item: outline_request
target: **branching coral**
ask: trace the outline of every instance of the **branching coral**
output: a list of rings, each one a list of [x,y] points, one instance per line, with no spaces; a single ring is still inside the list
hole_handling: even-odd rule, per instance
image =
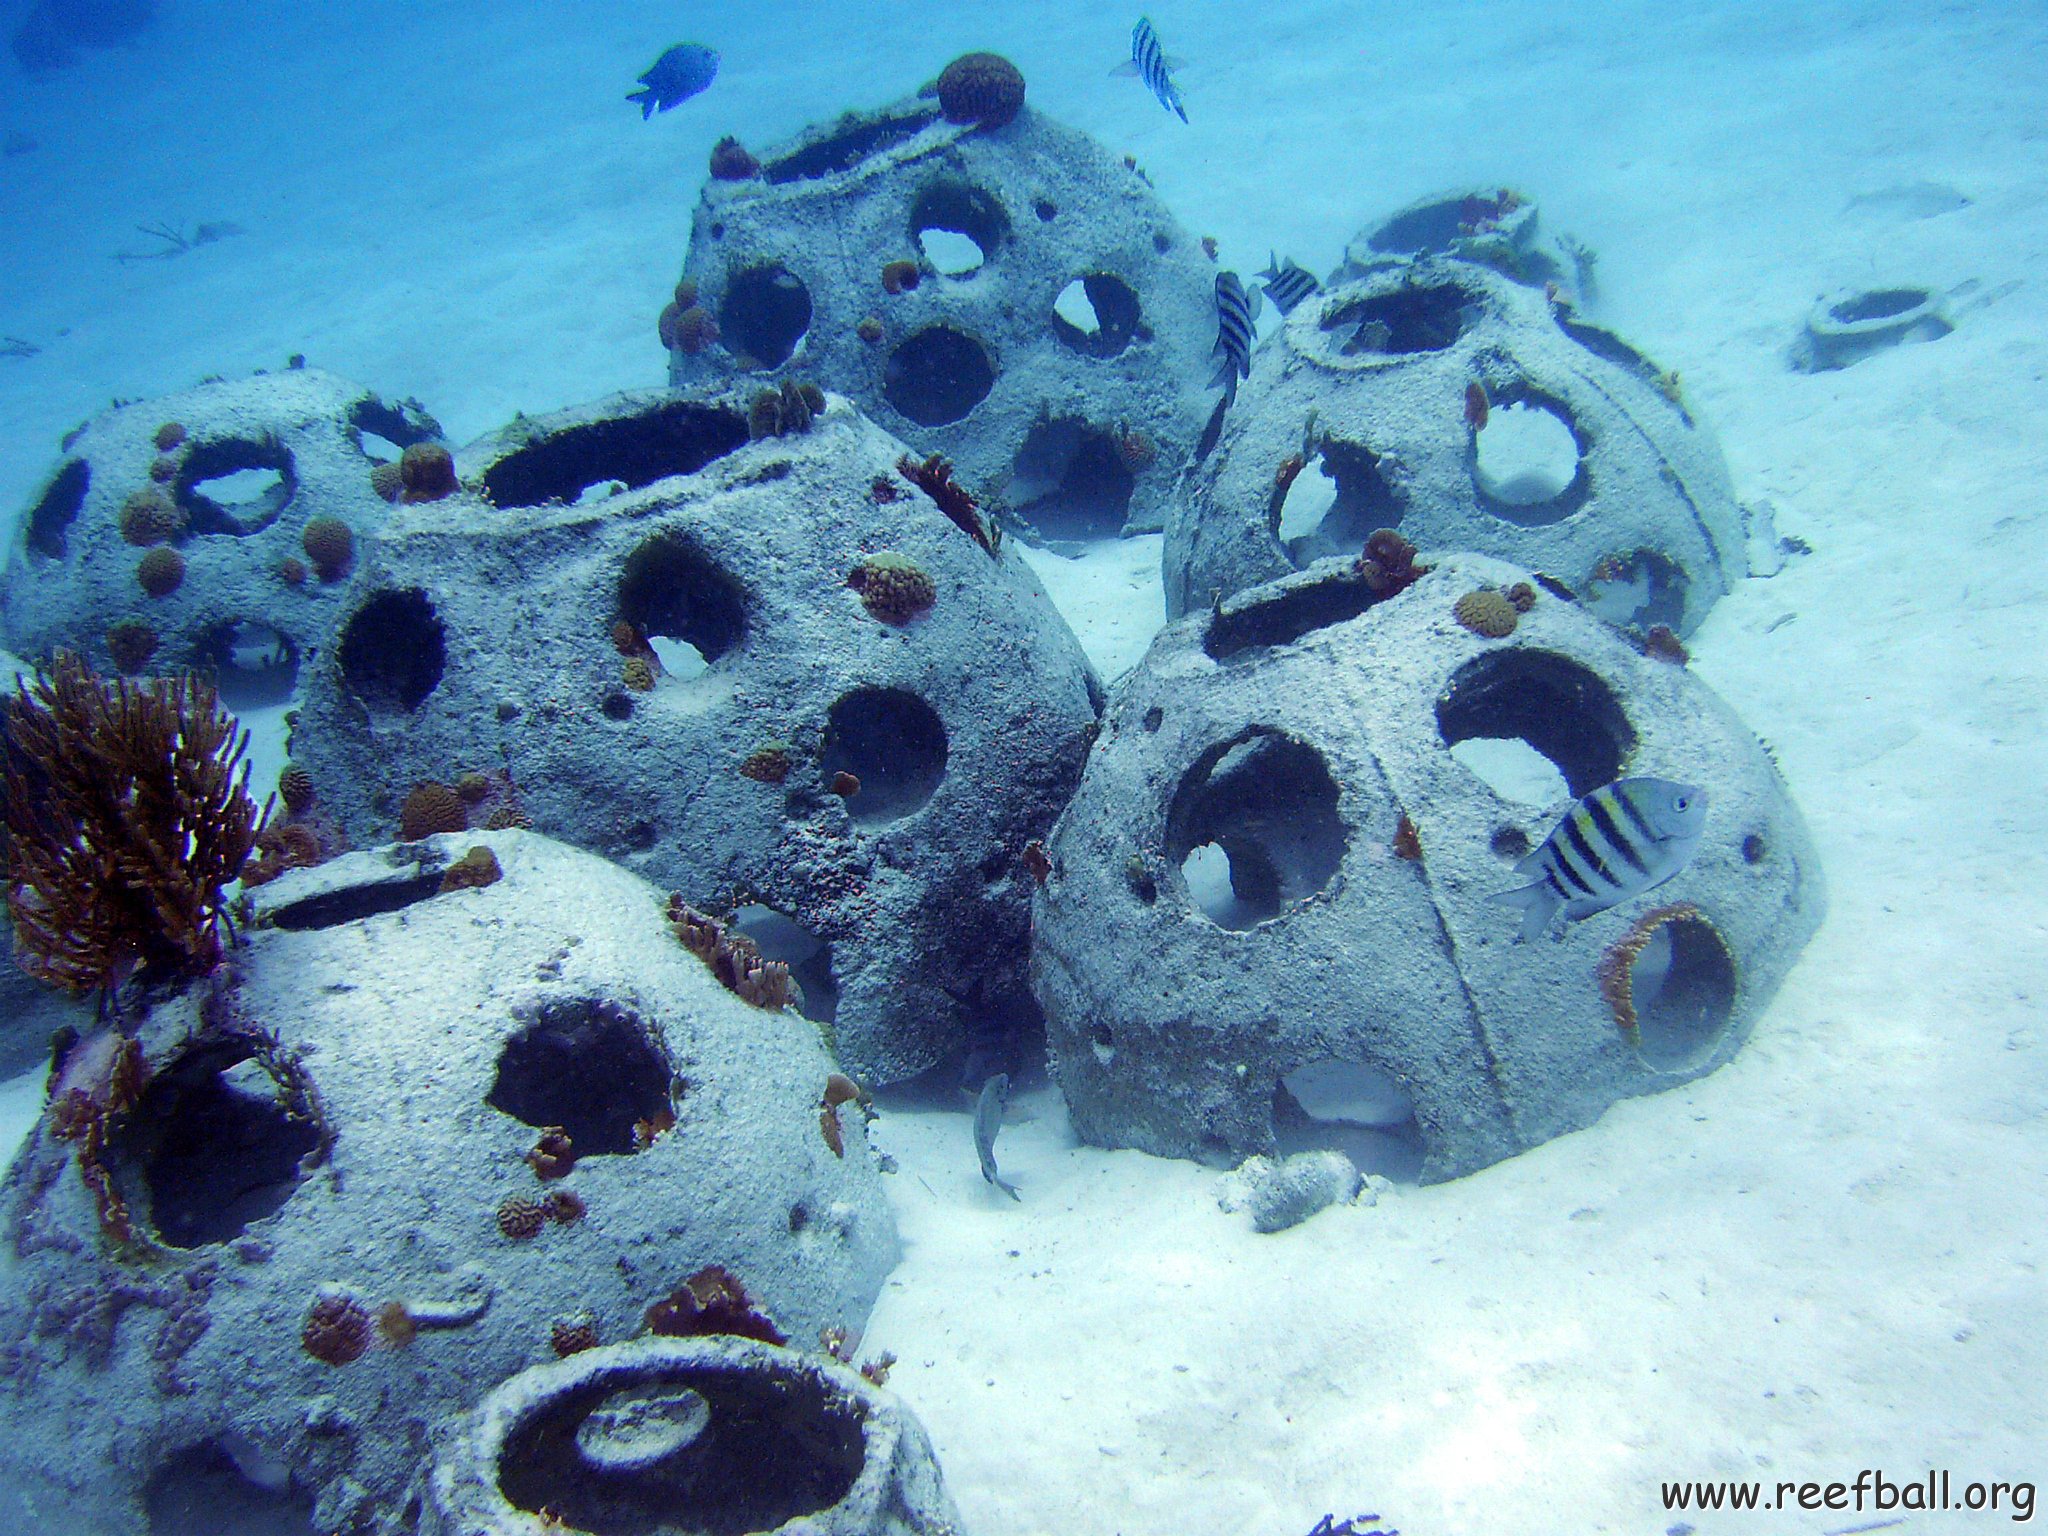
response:
[[[975,498],[952,478],[950,461],[936,454],[919,463],[906,454],[899,459],[897,467],[901,474],[929,496],[945,515],[993,556],[997,550],[997,541],[985,525],[978,511]]]
[[[213,687],[192,676],[142,684],[102,681],[75,654],[60,653],[51,675],[20,685],[7,714],[7,900],[15,926],[20,964],[32,975],[76,993],[113,987],[133,970],[152,978],[194,977],[219,960],[225,888],[240,872],[266,819],[247,792],[246,735],[218,705]]]
[[[743,934],[729,932],[719,920],[688,905],[679,894],[673,894],[668,905],[668,920],[679,941],[705,963],[722,985],[747,1002],[770,1011],[783,1009],[792,998],[788,965],[764,959],[757,945]]]

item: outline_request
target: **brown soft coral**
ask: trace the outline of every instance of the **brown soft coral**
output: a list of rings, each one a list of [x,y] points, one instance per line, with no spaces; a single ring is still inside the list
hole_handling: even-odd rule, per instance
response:
[[[1021,72],[1008,59],[990,52],[972,52],[955,59],[940,73],[936,91],[945,119],[956,124],[974,123],[984,128],[1000,128],[1014,120],[1023,107],[1026,86]]]
[[[667,1336],[736,1335],[776,1345],[786,1344],[786,1336],[753,1301],[736,1276],[722,1266],[712,1265],[695,1272],[677,1291],[646,1309],[645,1320],[649,1333]]]
[[[785,963],[767,960],[749,937],[729,930],[717,919],[692,907],[678,893],[671,896],[667,910],[670,926],[682,944],[704,962],[721,984],[745,1001],[764,1009],[777,1012],[789,1004],[792,995],[789,968]]]
[[[892,296],[911,291],[917,288],[921,279],[921,273],[917,262],[899,258],[884,263],[881,269],[881,280],[884,291]]]
[[[864,607],[876,619],[891,625],[904,625],[932,607],[936,598],[936,587],[931,577],[911,560],[892,551],[881,551],[867,556],[847,578],[846,584],[860,594]]]
[[[202,975],[219,960],[224,890],[245,864],[264,819],[247,791],[246,735],[220,707],[213,687],[192,675],[150,683],[104,682],[75,655],[60,652],[49,676],[21,682],[6,715],[6,882],[19,962],[31,975],[75,992],[110,987],[135,968],[161,977]]]
[[[997,544],[978,512],[975,498],[952,478],[950,461],[935,453],[920,463],[906,454],[899,458],[897,468],[902,475],[926,493],[947,517],[992,555],[996,553]]]
[[[316,865],[323,861],[324,851],[316,833],[305,824],[290,823],[268,827],[257,837],[255,854],[242,869],[241,878],[244,886],[258,886],[269,882],[288,870]]]

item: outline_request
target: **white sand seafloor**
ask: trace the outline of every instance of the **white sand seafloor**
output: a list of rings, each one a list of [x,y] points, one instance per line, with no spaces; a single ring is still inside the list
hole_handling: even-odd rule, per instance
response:
[[[993,47],[1021,65],[1033,104],[1138,157],[1181,220],[1248,272],[1274,247],[1325,271],[1357,228],[1417,196],[1467,184],[1513,184],[1601,254],[1595,314],[1669,368],[1723,446],[1738,490],[1814,551],[1725,598],[1693,643],[1694,667],[1772,744],[1819,843],[1831,915],[1732,1065],[1475,1176],[1329,1212],[1275,1237],[1217,1209],[1214,1171],[1077,1145],[1050,1090],[1020,1095],[998,1148],[1021,1204],[980,1182],[963,1114],[899,1109],[877,1123],[907,1248],[866,1340],[901,1357],[891,1381],[923,1417],[975,1536],[1303,1536],[1322,1515],[1374,1511],[1409,1536],[1442,1533],[1840,1532],[1885,1517],[1866,1509],[1723,1516],[1664,1512],[1662,1480],[1745,1478],[2048,1479],[2048,856],[2048,622],[2048,11],[2036,3],[1434,3],[1155,1],[1149,12],[1186,67],[1187,127],[1110,70],[1136,16],[1066,3],[663,8],[621,3],[167,3],[149,40],[31,80],[0,68],[0,125],[39,146],[0,160],[0,332],[41,350],[0,360],[0,508],[26,504],[69,428],[107,404],[283,362],[289,354],[429,407],[459,442],[526,412],[663,379],[653,320],[677,271],[710,144],[729,131],[760,148],[812,121],[914,89],[959,51]],[[1829,374],[1791,372],[1786,351],[1817,294],[1903,281],[1950,293],[1957,331]],[[1130,664],[1160,615],[1153,539],[1072,564],[1038,556],[1049,590],[1108,673]],[[645,125],[620,98],[661,47],[691,36],[724,50],[724,72],[707,94]],[[233,221],[244,232],[171,261],[115,262],[153,221]],[[2006,1515],[1908,1515],[1900,1532],[2000,1530]]]

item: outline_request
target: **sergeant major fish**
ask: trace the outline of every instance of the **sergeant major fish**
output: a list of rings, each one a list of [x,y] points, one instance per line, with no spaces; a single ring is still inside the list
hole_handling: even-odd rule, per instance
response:
[[[1262,292],[1271,298],[1282,315],[1287,315],[1305,299],[1320,291],[1320,285],[1315,276],[1288,257],[1284,262],[1269,252],[1269,267],[1258,275],[1262,285]]]
[[[1131,59],[1113,72],[1120,75],[1135,75],[1141,79],[1165,108],[1175,113],[1185,124],[1188,120],[1180,94],[1170,74],[1183,62],[1164,53],[1150,19],[1141,16],[1132,32]]]
[[[1696,786],[1650,777],[1630,777],[1594,790],[1571,809],[1536,850],[1517,864],[1516,874],[1535,877],[1530,884],[1493,894],[1491,899],[1521,908],[1524,917],[1516,942],[1531,940],[1546,932],[1559,910],[1568,921],[1583,919],[1660,885],[1681,871],[1695,855],[1703,832],[1707,808],[1707,794]]]
[[[698,43],[681,43],[668,48],[645,73],[637,78],[643,89],[629,94],[626,99],[640,104],[644,122],[658,110],[665,111],[702,92],[712,83],[718,71],[720,56],[717,51]]]
[[[1255,337],[1254,322],[1259,312],[1260,300],[1256,289],[1248,296],[1236,272],[1226,270],[1219,273],[1215,281],[1215,296],[1219,333],[1212,352],[1219,360],[1209,387],[1224,387],[1226,404],[1233,403],[1239,377],[1248,379],[1251,369],[1251,351]]]
[[[1001,1178],[995,1159],[993,1149],[1007,1102],[1009,1079],[1006,1073],[992,1075],[985,1083],[977,1100],[973,1123],[974,1142],[982,1174],[985,1180],[1010,1195],[1013,1200],[1022,1200],[1019,1190]]]

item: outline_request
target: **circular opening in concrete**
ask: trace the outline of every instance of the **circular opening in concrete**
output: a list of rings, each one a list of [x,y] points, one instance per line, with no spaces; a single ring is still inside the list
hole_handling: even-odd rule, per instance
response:
[[[286,1467],[241,1444],[234,1455],[218,1440],[210,1439],[169,1456],[145,1485],[142,1500],[148,1536],[305,1536],[316,1533],[313,1498],[292,1488]]]
[[[797,180],[823,178],[852,169],[868,159],[914,137],[940,115],[934,106],[897,117],[880,116],[854,119],[785,156],[765,162],[762,175],[770,184],[781,185]],[[722,233],[723,225],[713,225],[714,239]]]
[[[690,474],[749,442],[747,420],[741,411],[692,401],[669,400],[627,413],[571,424],[535,436],[496,460],[482,473],[482,490],[493,505],[503,508],[579,503],[595,489],[608,496],[620,485],[632,490],[666,477]]]
[[[1136,291],[1118,275],[1093,271],[1069,282],[1056,298],[1050,324],[1055,335],[1066,347],[1090,358],[1109,358],[1120,354],[1140,332],[1141,308]]]
[[[416,589],[377,593],[358,610],[343,629],[338,658],[343,680],[371,715],[406,714],[418,708],[440,682],[447,662],[443,627],[434,606],[424,593]]]
[[[1321,318],[1320,328],[1335,335],[1339,355],[1404,355],[1445,349],[1456,343],[1468,327],[1478,297],[1452,282],[1406,287],[1333,305]]]
[[[1647,628],[1658,623],[1676,630],[1684,625],[1689,578],[1683,569],[1657,551],[1638,549],[1626,556],[1610,556],[1600,561],[1584,585],[1583,604],[1591,613],[1620,628]]]
[[[715,1536],[779,1530],[831,1509],[847,1497],[865,1465],[864,1406],[800,1367],[746,1360],[692,1364],[662,1362],[612,1367],[541,1401],[508,1431],[495,1459],[499,1490],[508,1503],[530,1514],[548,1510],[568,1529],[645,1536],[683,1530]],[[657,1460],[591,1456],[592,1441],[617,1442],[617,1435],[593,1431],[591,1419],[615,1413],[628,1395],[646,1401],[687,1394],[701,1404],[704,1427]],[[820,1520],[817,1528],[838,1528],[846,1523]]]
[[[1182,778],[1168,811],[1166,849],[1169,862],[1179,870],[1192,905],[1217,926],[1241,931],[1276,917],[1324,888],[1338,871],[1349,834],[1338,813],[1339,790],[1320,753],[1303,742],[1269,728],[1256,727],[1205,752]]]
[[[284,703],[295,690],[300,654],[291,639],[269,624],[253,620],[231,620],[209,627],[195,644],[194,668],[213,677],[222,703],[235,713]]]
[[[1019,449],[1006,492],[1011,508],[1048,540],[1075,541],[1116,538],[1122,531],[1135,485],[1135,475],[1125,460],[1119,436],[1076,419],[1042,420],[1032,427]]]
[[[926,186],[912,203],[909,234],[931,264],[942,275],[960,277],[969,276],[995,257],[1010,228],[1010,220],[998,200],[983,188],[955,181],[939,181]]]
[[[625,560],[619,584],[619,616],[649,639],[665,669],[680,677],[694,676],[742,643],[746,633],[745,602],[739,585],[683,535],[672,533],[657,536],[638,546]],[[670,643],[695,650],[697,660],[694,664],[681,648],[671,648]]]
[[[636,1151],[635,1125],[672,1114],[671,1070],[648,1025],[622,1006],[601,999],[577,998],[544,1002],[501,1050],[488,1105],[537,1129],[558,1128],[568,1135],[576,1156],[629,1154]]]
[[[1485,428],[1475,434],[1473,478],[1484,497],[1509,507],[1528,508],[1557,500],[1571,487],[1580,472],[1581,448],[1570,424],[1557,410],[1542,403],[1514,402],[1490,411]]]
[[[1850,326],[1893,319],[1930,306],[1934,295],[1927,289],[1907,287],[1876,290],[1857,294],[1831,304],[1828,310],[1829,317],[1840,325]]]
[[[1275,1094],[1274,1129],[1276,1142],[1284,1154],[1325,1149],[1343,1151],[1360,1171],[1410,1183],[1419,1179],[1425,1148],[1412,1096],[1394,1076],[1362,1061],[1323,1057],[1297,1068],[1283,1076]]]
[[[90,465],[84,459],[73,459],[65,462],[56,472],[28,514],[25,537],[27,546],[33,552],[52,558],[63,558],[68,548],[67,534],[69,527],[83,507],[90,485]]]
[[[720,307],[718,318],[722,342],[742,368],[762,370],[777,369],[792,357],[812,321],[813,305],[806,285],[781,262],[770,262],[743,269],[730,277]]]
[[[1617,778],[1637,738],[1612,690],[1598,675],[1576,661],[1547,651],[1521,648],[1486,652],[1461,666],[1435,702],[1441,739],[1449,750],[1479,740],[1520,743],[1497,751],[1538,756],[1563,778],[1568,797],[1578,798]]]
[[[899,689],[869,687],[843,694],[831,707],[820,762],[821,775],[828,784],[841,772],[854,776],[859,787],[844,799],[849,816],[859,825],[876,826],[901,819],[920,809],[932,796],[944,775],[948,751],[948,738],[938,714],[919,696]]]
[[[1330,437],[1296,475],[1280,499],[1275,532],[1289,559],[1298,569],[1336,554],[1355,555],[1369,534],[1378,529],[1400,527],[1405,505],[1382,470],[1380,456],[1361,445]]]
[[[766,905],[745,904],[734,911],[730,925],[755,942],[765,959],[785,963],[800,990],[800,1012],[816,1022],[831,1023],[835,1018],[839,991],[832,970],[832,945],[795,919]]]
[[[231,1240],[284,1206],[299,1185],[302,1160],[323,1143],[323,1133],[305,1085],[288,1070],[258,1058],[254,1042],[236,1037],[189,1048],[155,1074],[113,1137],[110,1162],[118,1177],[134,1169],[148,1193],[148,1220],[165,1246],[188,1249]]]
[[[187,514],[192,534],[254,535],[273,523],[292,499],[298,485],[293,457],[277,439],[230,438],[197,444],[188,451],[173,483],[175,499]]]
[[[963,419],[992,391],[996,376],[995,365],[980,340],[944,323],[926,326],[905,338],[891,351],[884,371],[883,394],[888,404],[913,424],[929,427],[943,425]]]
[[[1701,914],[1686,912],[1659,923],[1630,966],[1629,989],[1637,1019],[1635,1046],[1638,1054],[1648,1066],[1665,1071],[1686,1071],[1710,1058],[1731,1025],[1736,994],[1736,963],[1717,930]]]

